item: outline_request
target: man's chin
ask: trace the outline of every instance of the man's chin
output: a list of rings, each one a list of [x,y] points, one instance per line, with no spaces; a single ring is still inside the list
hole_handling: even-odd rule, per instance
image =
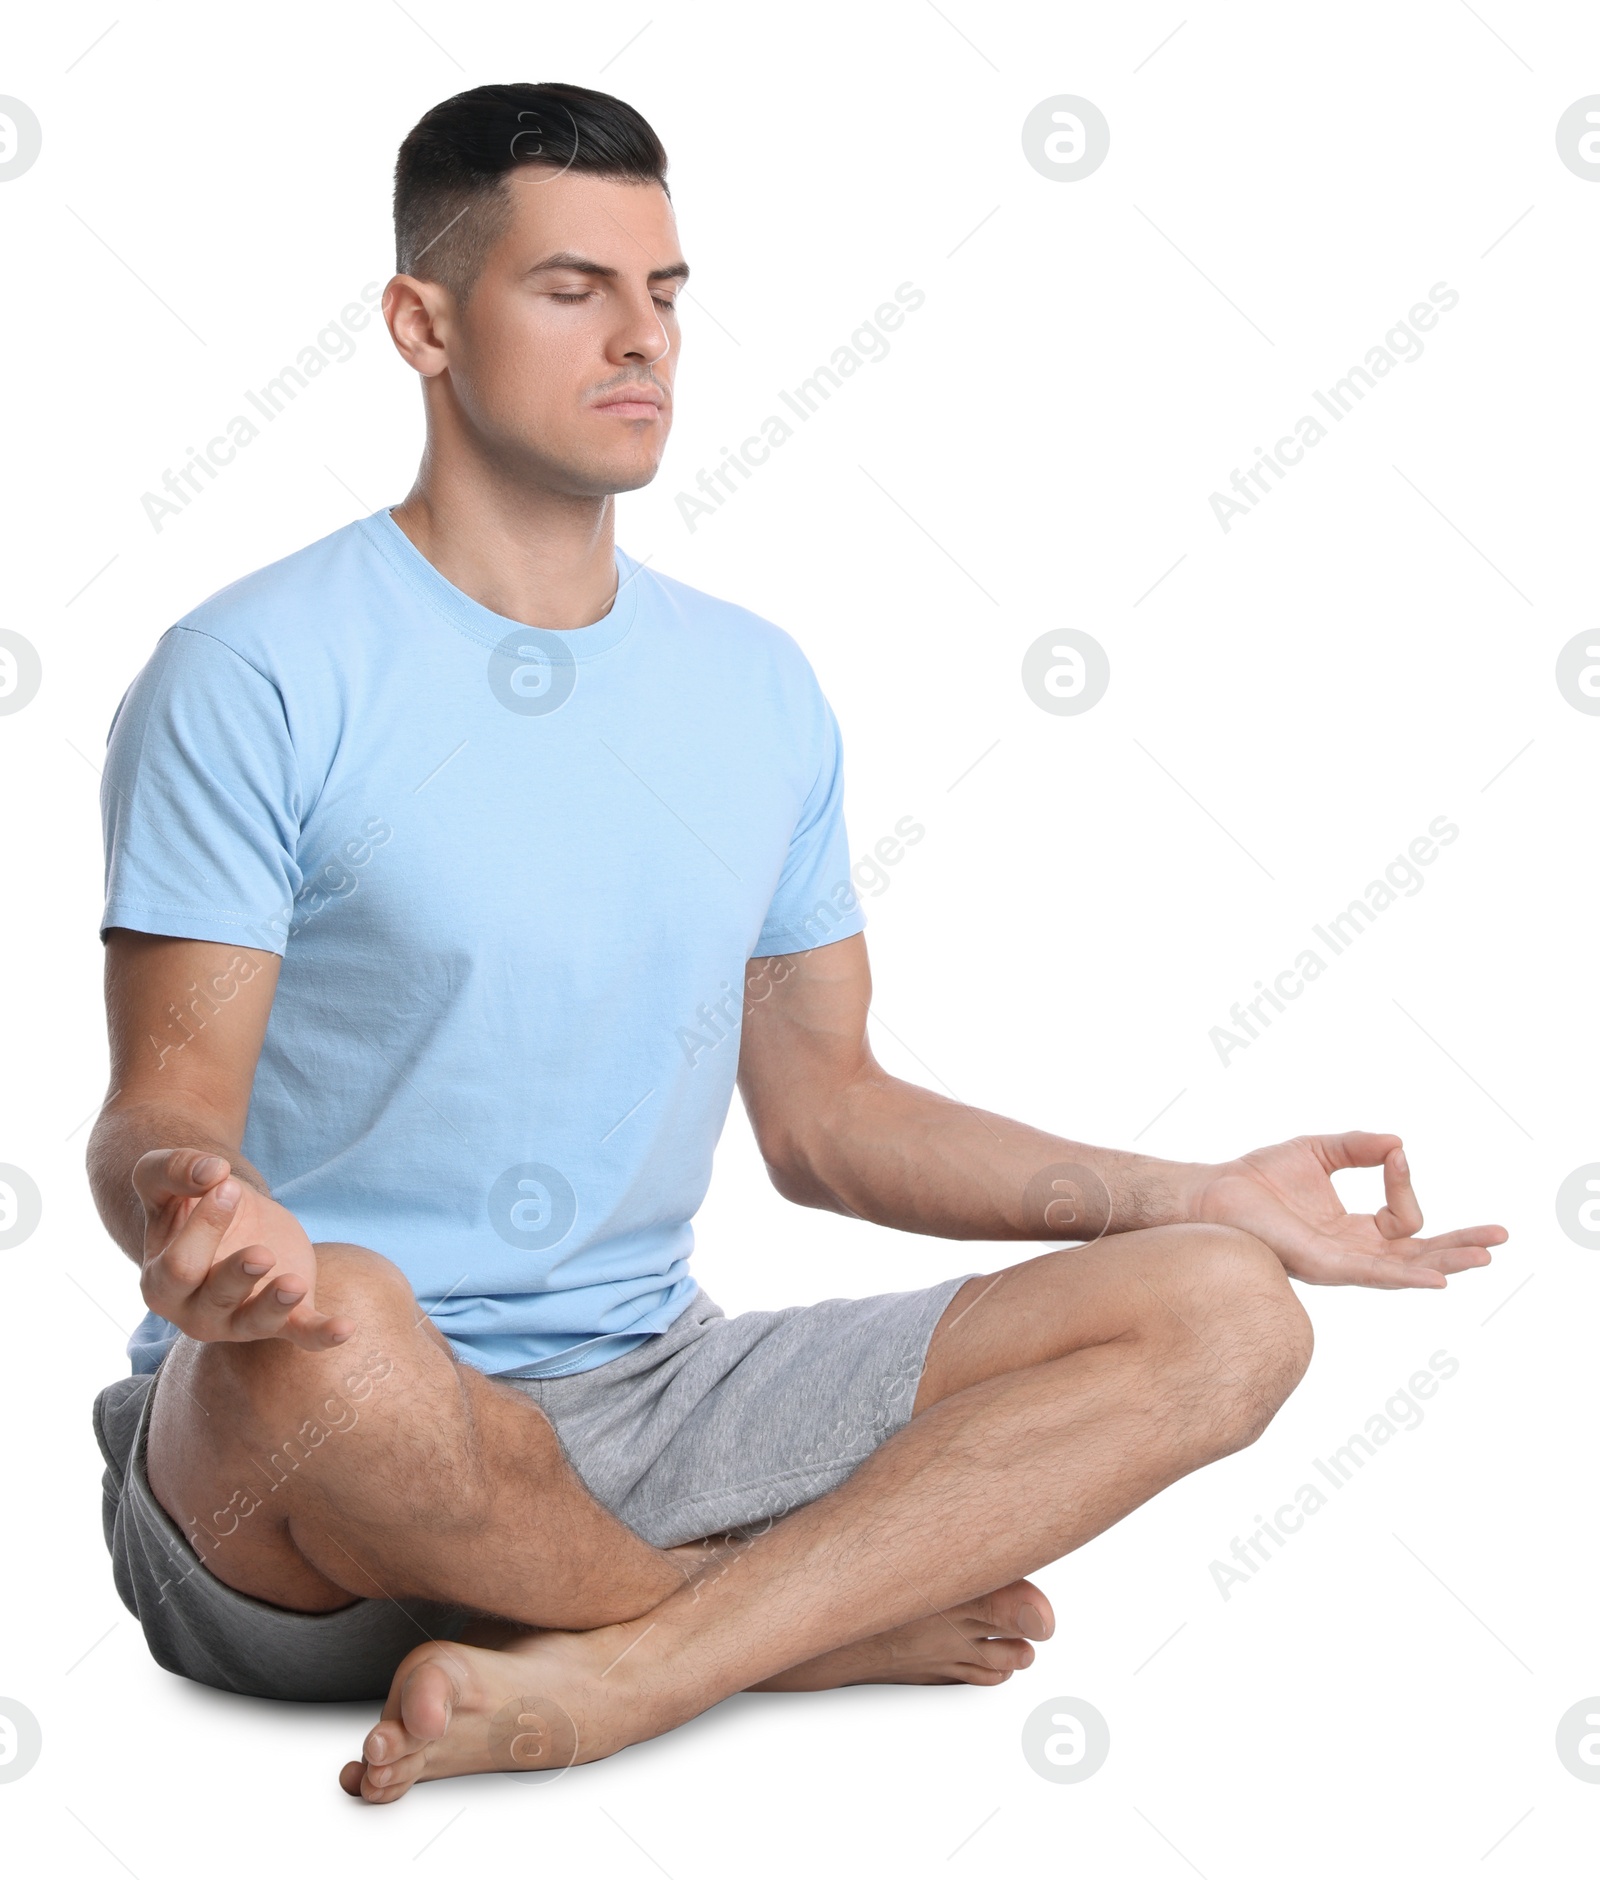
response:
[[[572,495],[600,498],[643,488],[653,481],[659,471],[659,458],[647,460],[589,462],[568,465],[566,481]]]

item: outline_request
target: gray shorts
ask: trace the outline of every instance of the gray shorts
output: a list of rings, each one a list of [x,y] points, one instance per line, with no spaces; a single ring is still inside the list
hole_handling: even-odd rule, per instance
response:
[[[727,1317],[702,1292],[664,1333],[599,1368],[554,1380],[503,1379],[528,1395],[553,1424],[571,1463],[597,1500],[653,1545],[668,1546],[711,1534],[756,1528],[831,1490],[908,1421],[933,1329],[966,1275],[924,1290]],[[118,1593],[141,1623],[152,1655],[167,1670],[236,1693],[301,1701],[382,1699],[400,1658],[425,1639],[457,1637],[472,1613],[426,1600],[364,1599],[328,1614],[298,1613],[257,1600],[214,1579],[150,1489],[145,1464],[148,1421],[158,1372],[118,1380],[97,1396],[93,1422],[105,1460],[103,1518]]]

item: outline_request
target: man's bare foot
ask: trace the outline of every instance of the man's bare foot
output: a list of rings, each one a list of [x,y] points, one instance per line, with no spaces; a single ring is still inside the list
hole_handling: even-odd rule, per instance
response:
[[[1047,1639],[1054,1631],[1053,1613],[1042,1591],[1023,1579],[986,1596],[814,1658],[750,1688],[762,1691],[812,1691],[862,1683],[998,1685],[1033,1662],[1034,1652],[1027,1639]]]
[[[685,1689],[649,1690],[625,1672],[611,1681],[627,1654],[653,1628],[644,1619],[582,1633],[547,1631],[512,1635],[501,1649],[432,1641],[411,1652],[398,1669],[381,1718],[364,1743],[362,1760],[345,1765],[339,1780],[347,1793],[378,1804],[398,1800],[418,1781],[493,1771],[552,1771],[604,1757],[686,1721],[705,1707],[703,1698]],[[1030,1582],[1020,1580],[999,1592],[800,1665],[756,1688],[771,1690],[811,1690],[867,1681],[999,1683],[1033,1656],[1021,1634],[1047,1638],[1054,1627],[1048,1600]]]
[[[501,1649],[436,1641],[419,1646],[399,1665],[380,1720],[364,1740],[362,1761],[346,1764],[339,1779],[346,1792],[373,1803],[399,1800],[415,1782],[473,1773],[557,1770],[604,1757],[683,1722],[702,1708],[690,1696],[674,1694],[652,1707],[641,1690],[621,1677],[608,1684],[608,1673],[649,1628],[643,1621],[583,1632],[525,1632]]]

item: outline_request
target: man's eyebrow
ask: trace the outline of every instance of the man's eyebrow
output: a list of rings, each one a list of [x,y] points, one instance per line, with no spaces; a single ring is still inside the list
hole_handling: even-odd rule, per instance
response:
[[[529,275],[549,271],[575,272],[601,279],[616,279],[619,272],[616,268],[574,253],[563,251],[547,257],[529,269]],[[683,281],[688,278],[689,270],[687,263],[679,262],[668,266],[652,269],[646,278],[651,281],[674,280]]]

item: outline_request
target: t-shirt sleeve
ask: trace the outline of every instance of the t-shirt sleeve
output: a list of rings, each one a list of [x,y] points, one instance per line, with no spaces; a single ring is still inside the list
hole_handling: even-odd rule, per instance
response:
[[[831,708],[819,697],[822,745],[816,778],[801,811],[753,956],[758,957],[803,951],[844,939],[863,930],[866,918],[853,883],[843,804],[842,740]]]
[[[112,723],[101,795],[105,849],[106,903],[100,933],[117,926],[148,933],[243,944],[283,954],[302,877],[295,857],[303,806],[295,753],[282,697],[275,685],[245,659],[210,634],[178,626],[167,633],[125,696]]]

